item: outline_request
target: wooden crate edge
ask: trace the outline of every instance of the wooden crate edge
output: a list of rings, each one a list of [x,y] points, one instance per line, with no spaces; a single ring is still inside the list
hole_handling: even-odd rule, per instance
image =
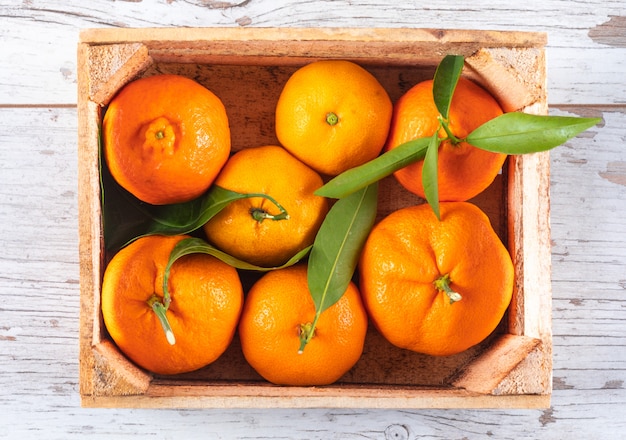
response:
[[[370,27],[323,27],[319,28],[269,27],[199,27],[193,28],[153,27],[151,28],[86,28],[79,31],[79,41],[83,43],[99,44],[164,41],[197,41],[201,40],[242,41],[256,40],[268,42],[287,39],[298,40],[321,41],[325,40],[344,41],[351,40],[417,42],[448,43],[473,43],[486,47],[544,47],[547,43],[547,34],[543,32],[497,30],[470,30],[458,29]]]
[[[314,408],[356,408],[379,409],[494,409],[498,408],[519,409],[549,408],[551,396],[539,394],[533,395],[487,395],[468,392],[464,390],[416,390],[408,389],[391,394],[386,389],[370,390],[364,393],[352,390],[329,388],[304,388],[282,387],[274,388],[272,393],[266,393],[268,387],[260,385],[243,388],[236,385],[227,386],[213,385],[196,386],[193,393],[188,394],[180,393],[176,386],[172,387],[161,385],[152,388],[157,388],[158,396],[151,393],[141,396],[82,396],[81,403],[82,407],[103,408],[171,408],[225,409]]]
[[[87,98],[88,90],[89,73],[86,66],[88,61],[87,46],[79,43],[77,57],[79,66],[78,73],[78,101],[77,105],[78,123],[78,205],[80,284],[79,348],[80,352],[79,365],[79,386],[81,394],[90,394],[93,388],[94,357],[91,350],[93,338],[95,309],[94,297],[99,289],[99,270],[100,266],[97,256],[100,255],[101,247],[98,239],[101,235],[99,230],[101,222],[93,220],[100,215],[99,197],[93,191],[93,185],[99,178],[97,151],[97,139],[92,135],[98,132],[97,111]]]
[[[112,401],[111,399],[115,399],[115,396],[110,397],[104,396],[93,396],[93,388],[87,391],[89,392],[82,393],[85,400],[87,406],[89,406],[89,402],[97,401],[101,402]],[[141,405],[141,401],[142,402],[151,395],[151,392],[147,392],[146,395],[141,395],[134,396],[127,398],[123,398],[125,402],[129,402],[135,399],[137,405]],[[85,285],[86,295],[92,295],[92,303],[85,303],[85,312],[91,307],[92,309],[94,306],[93,301],[94,287]],[[439,407],[437,406],[430,406],[423,403],[419,403],[426,397],[414,397],[412,402],[409,407]],[[85,205],[86,209],[89,209],[92,214],[98,209],[94,204],[99,201],[94,199],[90,199]],[[221,400],[215,402],[225,406],[234,405],[238,405],[245,401],[245,399],[239,398],[233,398],[232,402],[225,404]],[[471,399],[482,402],[484,401],[481,399],[486,399],[486,396],[473,397],[470,395],[464,395],[463,399],[464,398]],[[95,230],[101,226],[100,224],[92,224],[90,233],[92,234],[92,237],[96,237]],[[99,281],[100,274],[97,269],[93,271],[90,275],[94,282],[97,277]],[[404,397],[399,396],[395,396],[390,398],[389,402],[394,401],[393,405],[401,405],[397,402],[392,399],[398,399],[403,401]],[[202,401],[203,401],[202,405],[212,405],[210,398],[203,398]],[[92,251],[96,245],[94,242],[98,240],[94,238],[89,245],[88,249]],[[532,329],[521,329],[520,334],[526,335],[526,332],[532,333]],[[320,405],[327,406],[332,406],[334,403],[325,402],[320,400]],[[503,398],[503,402],[505,400],[507,401],[512,399],[508,398],[512,396],[499,396],[499,398]],[[528,184],[528,179],[521,181],[520,185],[524,185]],[[519,398],[524,398],[528,397],[530,399],[536,399],[532,396],[516,396]],[[524,215],[528,218],[526,219],[533,217],[527,211]],[[189,401],[185,401],[185,405],[193,405],[195,404]],[[90,344],[88,351],[92,351],[94,346]],[[158,400],[161,399],[167,399],[163,397],[151,397]],[[350,405],[356,407],[360,406],[357,402]],[[83,297],[82,290],[82,281],[81,282],[81,302]],[[81,104],[79,101],[79,119],[81,110],[80,109]],[[87,350],[81,350],[81,357],[83,352],[87,354]],[[87,366],[90,364],[88,359],[85,364]],[[283,405],[280,403],[273,403],[278,406]],[[83,178],[79,178],[80,183],[83,182]],[[97,264],[94,260],[93,264],[94,268]],[[81,345],[83,341],[83,336],[81,334]],[[81,87],[81,83],[79,79],[79,87]],[[80,144],[79,147],[79,155],[81,154],[80,149]],[[532,170],[532,167],[529,167],[528,170]],[[526,322],[526,319],[524,317],[523,322]],[[93,253],[90,257],[94,258]],[[81,155],[81,161],[84,160]],[[82,252],[82,246],[81,249],[81,255],[83,255]],[[93,358],[91,361],[93,367]],[[529,257],[527,254],[524,258]],[[95,326],[97,323],[92,322]],[[81,271],[83,267],[81,263]],[[81,376],[82,374],[82,366],[81,368]],[[181,398],[181,402],[185,399]],[[79,133],[81,129],[79,126]],[[525,309],[523,313],[527,312]],[[466,407],[464,406],[457,406],[460,407]],[[89,142],[93,142],[93,138],[92,140]],[[523,163],[522,161],[517,163]],[[81,262],[83,261],[81,256]],[[548,296],[549,294],[549,288],[548,290]],[[302,403],[297,405],[303,405]],[[82,209],[80,212],[83,213]],[[399,407],[404,407],[403,405]],[[448,407],[447,405],[443,407]],[[522,407],[527,407],[526,405]],[[491,403],[489,407],[491,407]],[[549,239],[549,232],[548,237]],[[79,98],[80,101],[80,95]],[[82,183],[81,184],[84,187]],[[81,281],[82,277],[81,275]],[[82,323],[81,326],[82,329]],[[276,398],[279,399],[279,397]],[[392,403],[389,404],[392,405]]]

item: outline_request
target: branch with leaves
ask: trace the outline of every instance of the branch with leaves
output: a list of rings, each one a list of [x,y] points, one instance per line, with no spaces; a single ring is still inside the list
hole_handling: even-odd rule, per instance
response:
[[[317,190],[316,194],[331,198],[342,198],[396,172],[410,164],[424,159],[422,177],[426,199],[439,218],[438,176],[437,172],[438,150],[442,142],[450,139],[454,142],[466,142],[477,148],[492,152],[516,155],[547,151],[560,145],[600,122],[601,118],[562,117],[558,116],[534,115],[518,112],[505,113],[485,123],[474,130],[464,139],[456,139],[448,127],[448,114],[456,86],[461,75],[464,64],[464,57],[457,55],[447,55],[440,63],[435,73],[433,87],[433,97],[439,113],[439,123],[446,133],[446,137],[439,137],[439,129],[431,137],[415,139],[401,145],[358,167],[352,168],[337,176]]]

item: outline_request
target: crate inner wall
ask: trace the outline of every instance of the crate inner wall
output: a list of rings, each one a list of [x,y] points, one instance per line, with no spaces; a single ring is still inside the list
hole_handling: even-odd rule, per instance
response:
[[[232,150],[237,151],[241,149],[265,145],[279,145],[275,135],[274,120],[274,110],[281,90],[288,78],[299,66],[215,64],[156,63],[140,75],[144,77],[161,74],[176,74],[192,78],[215,93],[225,105],[231,127]],[[457,355],[444,357],[434,357],[399,349],[386,342],[370,324],[363,355],[358,363],[338,383],[382,384],[430,386],[448,383],[458,370],[481,352],[491,339]],[[237,334],[228,351],[219,360],[203,369],[179,377],[187,380],[236,381],[262,380],[248,365],[241,354]],[[434,66],[416,68],[409,66],[372,66],[360,63],[381,82],[394,102],[413,85],[433,77]],[[501,220],[507,215],[504,203],[506,189],[501,175],[485,193],[473,201],[485,211],[502,240],[506,243],[506,223]],[[379,218],[401,207],[424,202],[400,186],[393,177],[388,177],[381,184],[379,203]],[[244,282],[254,279],[254,274],[243,272]],[[505,324],[496,331],[504,331]],[[105,195],[110,188],[104,187]],[[107,254],[107,260],[113,255]]]

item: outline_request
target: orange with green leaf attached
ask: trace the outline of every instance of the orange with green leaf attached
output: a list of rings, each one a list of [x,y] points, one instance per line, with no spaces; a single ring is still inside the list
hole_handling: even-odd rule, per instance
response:
[[[440,138],[445,139],[439,147],[438,160],[438,185],[440,201],[465,201],[474,197],[486,189],[493,181],[500,171],[507,156],[506,154],[490,152],[475,147],[461,140],[481,125],[503,113],[497,101],[485,90],[471,80],[461,77],[458,82],[450,105],[448,121],[446,121],[447,131],[440,124],[440,114],[433,97],[433,79],[416,84],[395,103],[393,116],[385,148],[386,152],[414,139],[429,137],[439,130]],[[424,160],[420,160],[397,171],[393,174],[403,187],[420,197],[425,198],[422,174]]]
[[[378,223],[370,234],[361,255],[359,264],[360,286],[365,306],[372,321],[383,336],[396,346],[431,355],[452,355],[465,350],[481,342],[497,327],[511,300],[514,278],[514,269],[509,253],[491,226],[488,217],[476,206],[467,202],[442,202],[440,206],[441,220],[437,219],[431,207],[426,204],[404,208],[394,212]]]
[[[237,271],[232,267],[209,255],[201,254],[187,255],[177,260],[171,267],[168,283],[169,301],[164,293],[163,280],[171,251],[185,236],[168,237],[155,235],[137,239],[114,256],[105,271],[102,288],[102,312],[105,325],[113,340],[124,354],[142,368],[160,374],[174,374],[193,371],[213,362],[226,350],[234,335],[243,304],[243,290]]]
[[[236,201],[231,203],[204,225],[204,230],[209,241],[219,249],[243,261],[261,266],[270,267],[281,265],[296,254],[313,243],[316,234],[328,210],[327,200],[313,193],[324,183],[319,175],[280,146],[269,145],[243,149],[230,158],[216,179],[215,184],[223,188],[240,193],[260,193],[268,195],[277,201],[284,210],[281,212],[276,205],[266,198],[256,197]]]
[[[362,353],[367,327],[367,317],[356,285],[352,282],[339,300],[320,314],[313,333],[306,345],[303,340],[313,324],[316,314],[315,306],[308,287],[306,265],[300,264],[269,272],[254,284],[247,295],[239,326],[241,345],[246,360],[265,379],[276,384],[305,386],[330,384],[341,378],[358,360]]]

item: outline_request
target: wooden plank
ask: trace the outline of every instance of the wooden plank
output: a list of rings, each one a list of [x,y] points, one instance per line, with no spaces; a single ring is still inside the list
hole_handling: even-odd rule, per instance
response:
[[[456,391],[399,389],[392,393],[387,390],[379,390],[372,392],[367,390],[347,392],[345,388],[339,390],[331,388],[305,389],[294,387],[285,388],[278,392],[272,387],[273,392],[267,393],[268,387],[249,386],[244,389],[240,386],[214,386],[212,394],[196,394],[197,387],[182,388],[176,385],[176,392],[172,393],[172,386],[157,386],[150,388],[150,393],[139,396],[113,396],[93,398],[88,396],[82,401],[84,407],[111,408],[223,408],[237,409],[264,408],[287,409],[343,408],[358,409],[416,409],[423,408],[438,409],[461,408],[487,408],[532,409],[549,407],[550,399],[549,395],[519,396],[497,396]]]
[[[539,365],[527,365],[527,369],[516,374],[515,389],[509,389],[505,391],[501,384],[506,379],[512,382],[509,378],[513,370],[531,355],[536,349],[539,353],[540,362],[546,362],[540,346],[541,340],[523,336],[503,335],[493,344],[491,349],[482,355],[461,372],[459,376],[452,382],[455,387],[482,394],[548,394],[550,381],[548,377],[548,384],[542,381],[546,374],[535,374],[546,368]],[[532,372],[539,382],[532,380]]]
[[[107,105],[114,93],[131,80],[145,70],[152,64],[152,60],[145,45],[138,43],[130,44],[114,44],[103,46],[91,46],[81,45],[80,62],[85,63],[88,70],[87,78],[89,78],[87,95],[91,101],[100,105]],[[84,56],[81,50],[86,50],[90,53]],[[79,76],[86,75],[81,69]]]
[[[120,44],[141,41],[147,46],[151,56],[162,62],[174,62],[260,65],[269,63],[276,65],[299,65],[316,59],[325,58],[349,59],[370,65],[377,64],[388,66],[403,64],[408,60],[415,60],[415,54],[419,53],[420,65],[432,65],[441,57],[441,53],[456,53],[469,56],[478,48],[502,47],[505,40],[508,47],[543,48],[546,42],[545,34],[518,32],[498,32],[494,31],[476,32],[460,30],[424,29],[330,28],[300,29],[261,28],[198,28],[190,29],[160,28],[112,30],[105,29],[86,29],[81,32],[81,41],[92,44]]]
[[[292,28],[288,29],[276,28],[211,28],[207,27],[187,28],[144,28],[118,29],[94,28],[80,30],[80,42],[92,44],[110,44],[131,43],[140,41],[151,47],[162,48],[164,44],[175,44],[171,49],[175,51],[177,43],[184,43],[184,47],[197,48],[196,44],[205,45],[220,42],[243,43],[235,48],[231,45],[222,47],[226,52],[235,55],[241,53],[247,56],[246,46],[253,42],[275,43],[280,40],[281,44],[266,44],[264,49],[282,51],[281,47],[292,42],[318,42],[333,41],[341,43],[336,49],[341,50],[343,45],[352,41],[356,43],[371,44],[381,43],[393,48],[395,44],[413,43],[425,48],[445,48],[450,44],[457,46],[469,44],[487,48],[492,47],[544,47],[547,42],[547,34],[538,32],[506,31],[476,31],[460,29],[418,29],[340,27]],[[314,47],[306,45],[307,49]]]
[[[625,50],[619,39],[606,36],[623,34],[622,0],[593,0],[588,3],[568,3],[566,7],[558,0],[536,3],[530,8],[523,4],[503,4],[491,8],[469,7],[460,4],[453,8],[443,5],[433,5],[428,8],[380,8],[365,0],[344,4],[335,2],[327,4],[323,14],[314,2],[306,1],[290,6],[274,2],[249,2],[242,6],[229,7],[226,1],[219,7],[202,2],[152,4],[148,12],[139,2],[123,2],[112,7],[106,0],[92,0],[88,4],[64,5],[48,0],[48,7],[33,4],[27,1],[4,7],[2,18],[5,28],[12,30],[1,36],[0,52],[5,60],[21,60],[9,69],[0,70],[0,96],[3,104],[18,105],[76,103],[76,65],[75,49],[80,29],[94,27],[117,28],[165,26],[192,27],[208,26],[258,28],[271,27],[301,27],[311,23],[311,27],[342,27],[346,26],[412,28],[424,25],[435,28],[450,28],[452,23],[458,29],[486,29],[547,32],[548,73],[551,104],[619,104],[626,101],[626,88],[622,79],[626,66]],[[578,75],[571,72],[585,72]]]
[[[79,192],[79,204],[81,214],[78,221],[79,249],[81,292],[80,325],[80,382],[81,392],[87,392],[95,387],[92,371],[95,367],[95,361],[92,352],[94,326],[98,324],[94,320],[96,305],[95,299],[98,295],[101,278],[100,268],[102,264],[100,256],[101,240],[101,227],[98,223],[92,222],[90,218],[99,218],[101,214],[100,201],[96,192],[83,190]],[[98,151],[98,120],[100,113],[97,105],[85,99],[79,105],[77,111],[80,124],[78,131],[78,143],[81,147],[77,151],[78,161],[83,164],[79,169],[77,179],[79,188],[93,188],[94,182],[99,182]],[[87,81],[81,79],[79,87],[79,95],[88,96],[89,90]],[[86,61],[88,47],[79,45],[78,53],[80,59]],[[88,78],[87,64],[82,62],[83,69],[79,74],[79,78]]]

